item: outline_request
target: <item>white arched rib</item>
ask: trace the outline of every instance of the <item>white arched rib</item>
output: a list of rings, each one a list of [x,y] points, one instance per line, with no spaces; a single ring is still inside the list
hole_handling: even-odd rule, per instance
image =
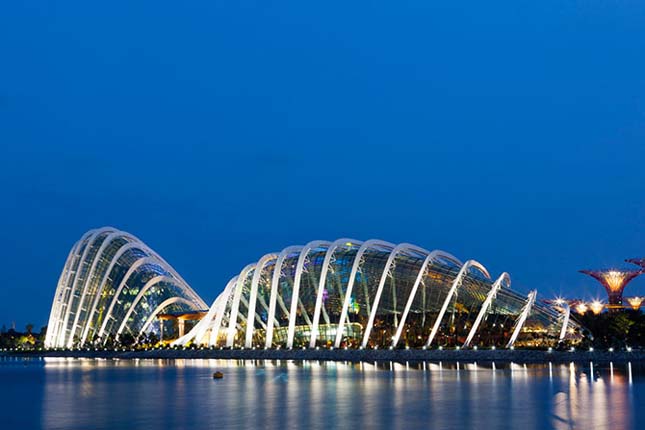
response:
[[[365,328],[361,347],[365,348],[369,339],[375,317],[378,310],[381,295],[386,281],[393,267],[396,258],[398,254],[405,250],[412,251],[422,254],[426,254],[429,252],[412,244],[403,243],[398,245],[391,251],[381,276],[375,297],[372,306],[366,329]]]
[[[194,306],[194,303],[187,299],[180,297],[173,297],[168,299],[161,303],[149,317],[141,329],[136,337],[137,341],[144,332],[145,332],[155,319],[157,315],[164,309],[170,305],[177,303],[184,303],[191,307]]]
[[[146,292],[153,286],[161,282],[176,284],[177,281],[173,278],[168,276],[160,275],[154,277],[147,281],[145,285],[141,289],[135,298],[132,303],[121,322],[116,334],[116,339],[120,335],[132,313]]]
[[[124,244],[115,255],[112,259],[108,268],[98,288],[92,308],[87,319],[81,340],[81,343],[84,343],[89,333],[89,330],[103,289],[110,273],[122,255],[130,249],[139,249],[148,256],[156,258],[158,260],[157,264],[162,267],[177,280],[176,284],[181,287],[185,294],[201,308],[206,309],[207,305],[190,287],[177,271],[152,249],[135,236],[128,233],[122,232],[124,238],[130,241],[130,243]]]
[[[363,243],[357,252],[352,268],[344,300],[343,306],[337,328],[335,343],[335,347],[338,348],[342,340],[345,321],[347,317],[348,309],[355,280],[364,253],[370,248],[376,246],[380,246],[386,248],[392,249],[396,246],[391,243],[379,240],[372,239]]]
[[[464,348],[468,347],[475,335],[481,322],[488,311],[499,289],[501,289],[505,279],[509,288],[511,281],[509,273],[503,272],[499,277],[493,284],[486,298],[481,307],[477,317],[463,345]]]
[[[171,346],[180,345],[184,346],[190,341],[194,339],[194,343],[199,345],[203,343],[199,341],[203,336],[203,332],[200,337],[198,331],[200,327],[205,327],[204,331],[208,330],[208,327],[212,320],[214,314],[214,310],[219,302],[220,295],[215,300],[209,309],[208,313],[187,333],[183,336],[176,339],[169,344],[173,345]]]
[[[262,257],[257,263],[252,280],[247,317],[247,324],[245,336],[245,348],[252,348],[252,341],[255,319],[251,316],[255,314],[257,298],[257,292],[260,279],[263,272],[268,263],[277,259],[279,254],[271,253]]]
[[[103,228],[94,230],[94,233],[88,238],[87,243],[80,260],[74,277],[74,281],[72,284],[67,301],[65,316],[63,320],[61,335],[59,339],[60,346],[64,346],[69,343],[68,347],[70,347],[73,340],[72,334],[70,333],[68,341],[66,342],[67,327],[71,311],[71,307],[73,303],[74,294],[77,288],[83,282],[79,282],[83,264],[85,264],[89,252],[95,242],[101,234],[111,230],[110,228]]]
[[[258,323],[265,330],[266,330],[266,326],[264,323],[261,319],[259,315],[255,314],[255,316],[254,321]],[[242,294],[241,299],[241,303],[245,305],[248,311],[248,309],[249,304],[247,299]],[[246,322],[250,314],[247,312],[246,316],[242,313],[239,314],[239,318],[244,319],[242,320]]]
[[[76,251],[78,247],[79,241],[73,247],[71,252],[69,253],[63,270],[60,275],[59,279],[52,303],[52,307],[50,313],[45,340],[45,347],[48,348],[52,346],[52,339],[54,339],[57,331],[56,327],[59,323],[60,301],[61,290],[64,284],[66,284],[69,277],[69,273],[71,269],[71,265],[74,260]]]
[[[490,276],[484,266],[474,260],[468,260],[462,267],[458,273],[457,277],[455,278],[438,315],[436,319],[433,327],[425,346],[429,347],[434,339],[440,326],[441,322],[449,304],[457,290],[461,286],[463,279],[466,275],[470,267],[474,267],[484,274],[486,278],[490,279]]]
[[[256,265],[255,263],[248,265],[241,271],[237,281],[236,288],[234,294],[227,334],[226,347],[232,347],[237,329],[236,327],[239,308],[240,300],[249,272],[255,269]]]
[[[210,307],[207,314],[184,336],[172,342],[172,345],[185,345],[192,340],[197,344],[203,344],[203,338],[205,334],[212,322],[223,298],[229,289],[231,284],[235,282],[237,278],[232,278],[227,284],[223,292],[219,294]]]
[[[414,284],[409,296],[398,327],[392,343],[394,349],[397,345],[401,335],[408,315],[415,298],[418,288],[422,281],[425,273],[429,264],[440,257],[451,261],[455,263],[459,266],[463,266],[463,263],[450,254],[440,250],[434,250],[428,254],[421,267]]]
[[[282,250],[277,259],[275,265],[272,279],[270,300],[269,307],[269,311],[265,341],[265,347],[270,349],[272,342],[275,313],[279,283],[283,264],[285,259],[291,254],[299,252],[302,248],[302,246],[291,246]]]
[[[96,228],[86,233],[79,242],[79,246],[76,253],[69,272],[64,286],[61,291],[61,295],[59,299],[58,310],[57,324],[55,328],[55,335],[53,341],[53,346],[58,347],[64,347],[66,340],[65,325],[64,321],[68,318],[69,310],[69,294],[77,281],[77,275],[82,264],[83,258],[88,247],[96,232]]]
[[[177,272],[162,258],[134,236],[111,227],[89,230],[76,242],[69,255],[62,273],[54,296],[45,343],[47,347],[71,345],[77,330],[82,330],[81,343],[85,342],[91,328],[97,329],[99,327],[92,327],[93,319],[96,313],[96,309],[111,271],[117,263],[120,256],[129,249],[138,248],[144,253],[157,259],[159,265],[174,276],[177,280],[176,285],[182,289],[184,294],[197,305],[206,308],[206,304],[202,300],[185,282]],[[126,240],[130,242],[123,245],[112,258],[108,269],[99,283],[95,285],[96,270],[103,256],[105,248],[118,236],[122,236]],[[92,291],[96,290],[96,294],[86,314],[87,318],[81,320],[80,313],[85,307],[85,301],[91,301],[88,297],[90,287],[94,287]],[[88,258],[90,250],[97,242],[98,237],[107,233],[91,262]],[[78,304],[74,305],[75,296],[79,292]],[[82,281],[80,277],[82,271],[86,274]],[[71,311],[76,312],[72,318]],[[68,334],[67,325],[71,327]],[[84,271],[85,266],[88,270]]]
[[[536,298],[537,292],[536,290],[532,290],[528,295],[526,303],[515,325],[514,331],[506,347],[509,348],[513,346],[527,318],[530,313]]]
[[[120,247],[113,257],[99,285],[91,308],[87,318],[81,339],[81,344],[83,344],[88,336],[92,321],[106,283],[109,276],[114,267],[122,255],[130,249],[138,249],[145,253],[144,247],[141,243],[135,242],[129,242]],[[96,326],[95,328],[95,334],[96,332]]]
[[[209,341],[209,346],[212,346],[216,345],[219,336],[219,332],[221,328],[223,318],[231,293],[234,289],[237,283],[239,276],[236,276],[230,280],[221,296],[223,300],[219,303],[215,313],[215,320],[211,330],[211,333]]]
[[[88,275],[85,279],[79,303],[79,308],[75,315],[75,317],[70,334],[70,339],[67,346],[71,348],[74,335],[78,326],[80,316],[83,306],[86,294],[91,282],[95,275],[96,268],[101,259],[103,254],[112,241],[123,236],[123,233],[119,231],[114,231],[106,236],[96,254]],[[85,318],[87,319],[88,313],[86,312]]]
[[[559,338],[559,342],[562,342],[564,340],[568,326],[570,317],[570,307],[568,303],[564,302],[563,303],[559,305],[564,308],[565,308],[565,311],[563,317],[563,324],[561,329]]]
[[[293,348],[293,340],[295,333],[295,326],[299,301],[300,285],[305,262],[310,252],[317,249],[326,246],[328,247],[332,244],[328,241],[318,240],[316,241],[312,241],[305,245],[301,252],[297,263],[292,292],[292,297],[289,317],[289,321],[287,339],[287,348]],[[306,315],[306,311],[302,305],[301,311]]]
[[[312,324],[310,344],[310,349],[315,347],[318,334],[319,321],[321,313],[322,307],[323,296],[326,284],[326,280],[332,258],[336,250],[340,247],[350,247],[363,244],[362,242],[346,238],[342,238],[333,242],[329,247],[326,253],[323,263],[318,287]]]
[[[103,334],[112,315],[113,310],[119,298],[121,292],[129,280],[132,275],[141,267],[146,264],[158,264],[157,260],[153,257],[148,256],[146,257],[142,257],[135,261],[130,267],[122,279],[112,298],[110,305],[106,313],[99,331],[97,337],[100,338],[104,335]]]
[[[67,258],[63,271],[61,272],[53,300],[47,327],[47,331],[45,341],[45,347],[48,348],[55,346],[56,336],[58,331],[57,327],[60,322],[60,307],[62,291],[68,283],[72,266],[77,256],[77,253],[83,238],[74,244]]]

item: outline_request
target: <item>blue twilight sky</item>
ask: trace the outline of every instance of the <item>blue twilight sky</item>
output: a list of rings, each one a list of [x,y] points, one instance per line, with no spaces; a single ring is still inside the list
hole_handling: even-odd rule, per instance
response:
[[[0,323],[45,325],[56,283],[70,246],[88,229],[109,224],[134,233],[165,257],[209,303],[233,274],[265,253],[314,239],[377,238],[448,250],[463,260],[477,258],[495,275],[508,270],[520,291],[536,288],[547,298],[560,293],[591,298],[601,292],[593,281],[576,272],[582,267],[629,266],[622,259],[645,255],[645,2],[633,0],[458,2],[401,1],[340,2],[274,1],[109,1],[5,1],[0,8],[0,204],[2,219],[0,257],[3,279],[0,291]],[[628,294],[645,294],[645,276],[627,289]]]

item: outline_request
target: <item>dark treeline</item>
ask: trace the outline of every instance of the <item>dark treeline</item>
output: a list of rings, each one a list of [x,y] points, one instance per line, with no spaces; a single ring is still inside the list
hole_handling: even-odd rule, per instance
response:
[[[40,332],[34,332],[33,328],[33,324],[27,324],[24,332],[20,332],[13,328],[8,329],[4,325],[0,330],[0,349],[20,348],[28,350],[40,348],[42,347],[45,339],[46,327],[41,328]]]
[[[626,310],[617,312],[607,312],[596,315],[589,311],[583,315],[576,318],[591,334],[593,338],[586,341],[589,345],[595,348],[617,348],[630,347],[641,348],[645,347],[645,315],[639,310]]]

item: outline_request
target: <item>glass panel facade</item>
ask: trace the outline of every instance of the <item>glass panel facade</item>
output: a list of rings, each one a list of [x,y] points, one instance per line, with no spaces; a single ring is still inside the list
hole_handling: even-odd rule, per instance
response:
[[[52,306],[45,343],[46,347],[76,347],[88,343],[98,345],[103,344],[109,339],[116,339],[123,332],[139,337],[144,329],[148,331],[159,329],[153,324],[148,323],[153,315],[163,310],[159,306],[168,303],[164,308],[186,311],[205,310],[207,306],[170,266],[143,243],[130,234],[109,227],[90,231],[73,247],[60,278]]]

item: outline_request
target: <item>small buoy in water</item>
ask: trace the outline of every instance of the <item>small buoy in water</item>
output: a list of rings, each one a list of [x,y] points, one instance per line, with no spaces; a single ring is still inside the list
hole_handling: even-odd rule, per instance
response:
[[[223,374],[222,372],[218,371],[213,373],[213,379],[222,379],[224,375]]]

